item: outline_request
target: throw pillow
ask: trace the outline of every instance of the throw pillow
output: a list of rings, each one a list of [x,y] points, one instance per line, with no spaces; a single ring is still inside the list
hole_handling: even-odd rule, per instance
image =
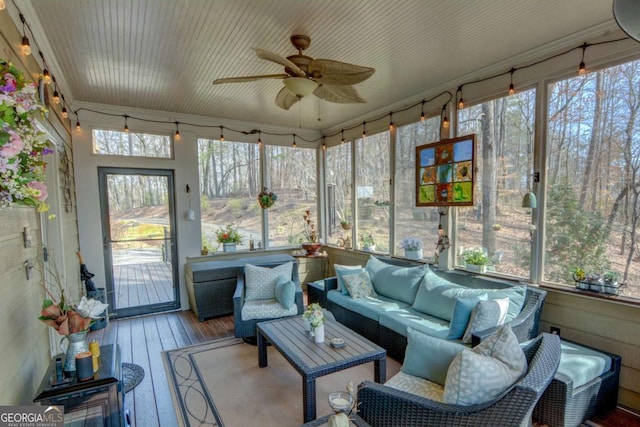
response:
[[[516,318],[522,309],[526,297],[527,289],[526,285],[517,285],[498,289],[463,288],[459,290],[457,290],[455,296],[465,298],[482,294],[487,294],[490,300],[509,298],[509,308],[507,313],[506,322],[509,322]]]
[[[508,324],[503,326],[497,331],[471,350],[476,353],[491,357],[499,360],[506,365],[508,369],[514,371],[514,375],[521,375],[527,371],[527,359],[517,338]]]
[[[407,339],[408,343],[405,352],[405,358],[401,369],[404,373],[425,379],[444,386],[448,369],[453,360],[457,354],[467,347],[454,342],[433,337],[419,332],[411,328],[407,328]]]
[[[354,274],[364,271],[364,267],[360,266],[350,266],[344,265],[334,264],[334,269],[336,273],[337,282],[338,286],[338,290],[344,295],[348,295],[348,292],[344,284],[343,278],[345,275]]]
[[[275,295],[276,299],[286,310],[290,309],[294,305],[295,301],[295,283],[285,276],[281,276],[277,281],[275,289]]]
[[[464,298],[457,298],[454,307],[450,323],[449,332],[446,339],[455,340],[462,338],[470,320],[472,312],[479,301],[483,300],[487,301],[487,295],[485,294],[476,297]]]
[[[344,283],[349,293],[352,298],[361,298],[369,296],[377,296],[373,288],[368,272],[366,270],[355,274],[347,275],[343,277]]]
[[[413,304],[421,282],[428,267],[424,265],[413,267],[406,267],[389,264],[373,256],[371,256],[365,268],[369,274],[376,293],[409,304]]]
[[[276,284],[280,276],[291,278],[293,269],[293,262],[288,262],[272,268],[265,267],[261,267],[250,264],[245,264],[245,300],[248,301],[254,300],[275,299],[275,292]]]
[[[481,404],[494,399],[499,396],[516,382],[522,374],[516,374],[499,360],[465,349],[455,356],[448,370],[445,382],[443,398],[443,403],[458,405],[468,405]]]
[[[505,323],[506,315],[509,305],[509,298],[504,298],[502,299],[483,301],[479,301],[473,310],[469,322],[462,339],[462,343],[471,343],[473,333],[481,331],[501,325]]]

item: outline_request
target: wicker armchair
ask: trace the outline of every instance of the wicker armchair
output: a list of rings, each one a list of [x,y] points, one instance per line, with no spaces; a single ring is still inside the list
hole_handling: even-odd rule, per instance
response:
[[[275,318],[273,316],[261,319],[242,320],[242,308],[244,304],[245,294],[245,279],[244,270],[238,274],[236,289],[233,297],[235,336],[246,340],[253,343],[256,336],[256,326],[258,322]],[[296,314],[300,315],[304,312],[303,301],[303,292],[300,283],[298,273],[297,263],[294,263],[291,280],[295,283],[295,304],[297,308]]]
[[[559,364],[561,351],[559,336],[543,333],[531,342],[524,350],[528,363],[528,370],[525,376],[499,398],[484,404],[468,406],[459,406],[437,402],[409,393],[369,381],[360,384],[358,394],[358,413],[371,427],[415,426],[498,426],[505,427],[510,426],[531,425],[531,414],[536,404],[554,376]]]

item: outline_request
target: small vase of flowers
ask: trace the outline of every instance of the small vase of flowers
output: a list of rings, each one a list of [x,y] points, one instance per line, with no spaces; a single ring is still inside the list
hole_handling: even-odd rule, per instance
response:
[[[324,327],[325,317],[321,307],[318,303],[310,303],[307,308],[303,314],[303,319],[309,324],[310,332],[316,342],[324,342]]]
[[[216,232],[217,240],[218,242],[223,244],[223,252],[235,252],[237,245],[242,243],[242,238],[239,232],[237,227],[232,224],[228,224],[225,228],[219,227]]]
[[[419,260],[423,258],[423,245],[421,240],[417,237],[405,237],[400,243],[400,248],[404,249],[405,257],[412,260]]]

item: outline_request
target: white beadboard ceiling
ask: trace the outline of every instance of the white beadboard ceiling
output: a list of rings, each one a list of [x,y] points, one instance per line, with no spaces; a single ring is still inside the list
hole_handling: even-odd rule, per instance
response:
[[[18,3],[31,25],[47,39],[51,51],[44,50],[45,56],[71,93],[65,94],[67,100],[104,104],[226,119],[233,119],[293,128],[324,129],[336,126],[406,99],[418,99],[431,88],[512,57],[613,20],[610,0],[222,0],[32,0]],[[281,73],[283,67],[256,57],[251,48],[258,47],[287,56],[296,52],[289,40],[290,34],[308,34],[313,41],[305,53],[311,57],[331,59],[376,68],[375,75],[355,87],[368,102],[364,104],[334,104],[309,96],[287,111],[278,108],[273,101],[282,84],[280,79],[212,86],[214,78]]]

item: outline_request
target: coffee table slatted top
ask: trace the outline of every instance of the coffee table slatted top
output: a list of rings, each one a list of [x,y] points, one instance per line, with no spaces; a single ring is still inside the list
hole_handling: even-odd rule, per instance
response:
[[[330,319],[325,319],[325,341],[317,344],[304,327],[303,317],[299,316],[258,323],[257,327],[261,332],[299,372],[308,376],[317,377],[353,366],[380,359],[386,357],[386,350],[337,322]],[[346,345],[340,348],[335,348],[330,345],[331,338],[342,338]]]

